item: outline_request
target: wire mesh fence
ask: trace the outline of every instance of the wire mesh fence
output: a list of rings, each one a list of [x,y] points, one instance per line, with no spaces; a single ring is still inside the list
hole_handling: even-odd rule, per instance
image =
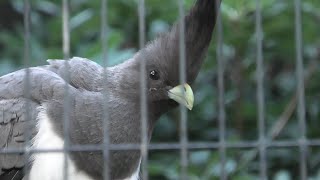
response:
[[[144,58],[140,59],[139,75],[140,100],[141,128],[140,143],[116,144],[110,143],[108,131],[110,127],[108,121],[109,116],[108,103],[109,93],[105,84],[103,88],[104,102],[103,107],[103,142],[99,144],[80,145],[71,143],[69,138],[70,120],[70,110],[71,102],[68,85],[70,81],[69,63],[65,61],[65,76],[66,83],[65,88],[63,111],[63,121],[64,149],[36,149],[31,147],[31,134],[27,135],[29,141],[25,148],[18,149],[7,147],[0,150],[1,154],[25,153],[27,163],[34,153],[43,153],[64,152],[64,179],[69,179],[68,175],[69,163],[66,155],[71,152],[91,151],[103,151],[104,173],[104,179],[111,179],[109,162],[110,156],[110,151],[119,150],[123,151],[134,150],[139,150],[142,156],[140,168],[141,168],[141,179],[149,179],[148,166],[149,151],[163,151],[178,150],[180,155],[180,179],[188,179],[189,151],[200,150],[219,150],[219,178],[224,180],[231,177],[228,167],[228,150],[232,149],[239,150],[250,148],[249,158],[245,159],[249,162],[258,157],[258,179],[270,179],[268,169],[269,163],[267,155],[271,148],[291,148],[295,147],[299,149],[299,177],[303,180],[308,179],[307,155],[309,147],[320,147],[320,140],[307,138],[305,87],[306,74],[304,71],[301,8],[301,0],[294,0],[294,19],[291,19],[294,25],[296,81],[296,95],[291,104],[290,108],[284,112],[292,111],[297,103],[297,119],[299,138],[287,140],[274,140],[286,123],[286,115],[280,117],[282,124],[276,124],[267,132],[266,111],[266,86],[264,46],[264,36],[261,0],[256,0],[254,12],[255,24],[254,42],[255,46],[255,57],[256,111],[257,135],[256,140],[242,140],[234,142],[227,140],[227,124],[229,119],[226,108],[226,93],[225,89],[226,65],[226,58],[224,52],[224,25],[220,8],[218,15],[214,42],[216,49],[216,56],[213,60],[217,62],[217,101],[212,103],[217,104],[218,141],[193,141],[188,139],[188,116],[187,109],[180,104],[179,119],[179,143],[149,143],[148,134],[148,111],[147,96],[146,63]],[[179,12],[178,20],[179,38],[179,80],[180,84],[186,83],[187,79],[186,71],[185,22],[183,18],[187,12],[184,0],[179,0],[177,4]],[[70,26],[70,0],[63,0],[61,5],[62,13],[62,50],[64,59],[68,60],[73,55],[70,51],[70,37],[72,33]],[[108,13],[108,0],[101,0],[100,18],[101,22],[100,38],[102,53],[101,61],[104,67],[108,66],[108,40],[109,36]],[[30,58],[31,46],[30,34],[32,33],[30,15],[32,10],[32,6],[29,0],[24,0],[24,63],[26,67],[31,67]],[[146,4],[145,0],[139,0],[136,7],[139,27],[139,47],[143,48],[146,44]],[[30,71],[26,68],[24,92],[24,97],[30,97]],[[28,108],[30,102],[26,101],[26,118],[31,119]],[[105,67],[103,73],[104,82],[108,82],[108,74]],[[24,169],[26,174],[28,169]]]

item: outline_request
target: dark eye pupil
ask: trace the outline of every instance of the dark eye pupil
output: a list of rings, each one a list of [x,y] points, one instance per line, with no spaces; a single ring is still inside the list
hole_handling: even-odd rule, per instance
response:
[[[158,80],[159,79],[159,75],[157,71],[153,70],[149,72],[151,73],[149,74],[150,78],[154,80]]]

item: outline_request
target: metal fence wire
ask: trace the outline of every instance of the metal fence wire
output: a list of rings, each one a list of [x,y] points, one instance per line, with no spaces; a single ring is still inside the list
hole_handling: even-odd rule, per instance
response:
[[[147,103],[146,88],[147,85],[145,77],[146,72],[145,68],[146,64],[144,59],[141,59],[140,70],[140,74],[141,128],[141,144],[110,144],[108,132],[108,92],[105,85],[103,91],[105,104],[103,109],[104,129],[104,140],[102,144],[96,145],[71,145],[68,133],[70,126],[69,122],[70,100],[68,83],[66,83],[65,90],[65,94],[63,122],[63,130],[65,141],[63,149],[39,149],[31,148],[31,133],[28,134],[29,142],[24,149],[1,149],[1,153],[25,153],[26,163],[32,153],[43,153],[64,152],[64,180],[68,180],[68,171],[69,165],[66,154],[70,152],[93,151],[103,151],[104,165],[104,180],[110,179],[110,174],[108,162],[110,150],[140,150],[142,155],[140,178],[146,180],[148,179],[148,151],[159,150],[163,151],[168,150],[180,150],[180,162],[181,168],[180,175],[180,179],[188,179],[188,151],[195,150],[218,150],[220,161],[220,179],[224,180],[228,179],[228,175],[226,165],[228,156],[227,149],[240,149],[252,148],[253,156],[258,155],[259,163],[259,179],[268,179],[268,168],[267,153],[269,148],[290,147],[295,147],[299,148],[300,154],[300,179],[306,180],[308,176],[307,171],[307,148],[316,146],[320,148],[320,140],[306,138],[306,114],[304,84],[304,73],[302,49],[303,44],[302,39],[301,4],[301,0],[294,0],[294,15],[295,43],[296,75],[297,83],[296,90],[297,110],[300,138],[296,140],[276,140],[266,132],[265,94],[264,90],[265,72],[263,53],[263,33],[261,11],[261,0],[256,0],[255,20],[256,66],[256,79],[257,119],[258,139],[255,141],[244,141],[230,142],[226,140],[226,122],[228,118],[226,114],[225,105],[225,58],[223,55],[223,25],[221,16],[219,11],[215,35],[216,53],[217,69],[218,115],[219,142],[192,142],[188,140],[187,127],[187,111],[185,107],[180,106],[180,142],[176,143],[149,143],[147,126],[148,119],[147,115],[148,109]],[[179,42],[179,76],[180,84],[186,83],[186,67],[185,28],[183,18],[185,15],[185,7],[184,0],[179,0],[177,4],[179,9]],[[70,0],[62,0],[62,33],[63,42],[62,49],[65,60],[69,59],[70,55]],[[30,27],[30,15],[32,7],[29,0],[24,0],[24,63],[26,67],[31,67],[30,58],[30,36],[31,32]],[[108,35],[108,12],[107,0],[101,0],[101,44],[103,52],[103,67],[106,67],[108,63],[107,45]],[[146,36],[146,5],[144,0],[139,0],[137,6],[139,26],[139,43],[141,49],[145,46]],[[30,73],[29,68],[26,68],[25,84],[24,89],[25,97],[30,97]],[[65,76],[66,82],[70,81],[68,68],[66,68]],[[27,118],[31,118],[30,110],[27,109]],[[107,81],[107,71],[104,71],[104,77],[106,83]],[[26,109],[31,103],[27,101]],[[65,67],[69,66],[66,60]]]

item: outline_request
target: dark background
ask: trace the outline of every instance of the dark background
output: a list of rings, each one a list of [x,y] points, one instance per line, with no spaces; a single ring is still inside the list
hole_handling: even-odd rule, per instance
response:
[[[256,67],[255,12],[256,5],[254,0],[224,0],[221,7],[223,23],[223,57],[225,72],[226,141],[230,142],[251,141],[258,140],[259,134],[257,126],[256,74]],[[296,59],[294,30],[294,0],[261,0],[262,6],[263,36],[263,54],[265,73],[266,130],[269,137],[273,136],[275,140],[298,140],[300,136],[300,131],[296,114],[296,105],[295,96],[296,86],[295,63]],[[319,69],[320,47],[320,0],[302,0],[302,7],[303,51],[304,67],[306,75],[305,87],[307,135],[308,139],[315,139],[320,137],[320,122],[319,118],[320,108],[320,74]],[[195,105],[193,110],[188,112],[188,137],[190,141],[201,142],[218,142],[217,70],[216,49],[216,31],[208,55],[194,86],[195,96]],[[32,0],[31,23],[31,66],[45,64],[46,59],[62,58],[62,31],[61,2],[57,0]],[[109,28],[108,51],[109,65],[117,64],[131,57],[139,48],[137,0],[108,0],[108,16]],[[102,54],[100,36],[100,1],[86,0],[71,0],[70,24],[71,30],[71,55],[85,57],[102,64]],[[0,75],[10,72],[23,67],[23,0],[0,0]],[[168,0],[146,0],[146,33],[148,41],[154,39],[159,33],[167,31],[178,15],[178,6],[176,1]],[[267,155],[268,175],[270,179],[280,180],[299,179],[299,148],[295,147],[285,148],[268,148]],[[226,169],[230,179],[241,180],[258,179],[259,171],[259,159],[255,155],[255,150],[249,149],[233,149],[227,149]],[[192,179],[217,179],[220,173],[219,156],[218,150],[205,150],[189,151],[189,174]],[[179,179],[179,151],[150,151],[149,170],[150,179]],[[153,134],[152,142],[179,142],[179,110],[166,114],[158,123]],[[311,147],[307,149],[308,169],[308,174],[311,179],[320,179],[320,147]],[[193,0],[186,0],[186,10],[193,4]],[[275,124],[280,122],[285,123],[284,129]],[[281,133],[272,133],[276,128]]]

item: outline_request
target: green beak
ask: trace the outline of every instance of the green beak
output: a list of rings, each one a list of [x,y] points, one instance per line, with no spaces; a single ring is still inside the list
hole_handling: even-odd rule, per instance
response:
[[[192,110],[194,101],[194,95],[192,90],[190,86],[186,83],[186,84],[179,85],[169,90],[168,93],[169,98],[172,99],[177,102],[185,106],[190,110]]]

